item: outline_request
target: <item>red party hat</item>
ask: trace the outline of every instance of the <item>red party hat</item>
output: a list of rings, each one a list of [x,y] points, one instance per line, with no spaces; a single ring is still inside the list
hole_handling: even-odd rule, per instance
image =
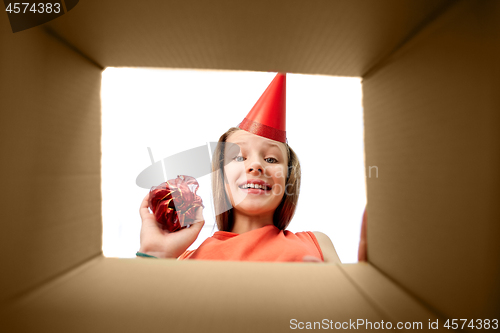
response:
[[[278,73],[248,114],[238,126],[241,129],[260,136],[284,143],[286,142],[286,73]]]

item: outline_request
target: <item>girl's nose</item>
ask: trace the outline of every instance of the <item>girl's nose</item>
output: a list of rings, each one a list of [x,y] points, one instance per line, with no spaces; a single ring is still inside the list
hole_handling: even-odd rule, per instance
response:
[[[254,162],[247,166],[247,173],[254,175],[259,175],[263,174],[264,171],[262,166],[261,164],[257,162]]]

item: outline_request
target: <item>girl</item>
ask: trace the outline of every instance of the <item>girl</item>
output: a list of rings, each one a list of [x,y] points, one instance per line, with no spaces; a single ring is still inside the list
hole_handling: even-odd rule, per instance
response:
[[[141,203],[140,214],[142,219],[140,256],[167,258],[211,260],[256,261],[279,261],[340,262],[328,236],[318,232],[301,232],[295,233],[285,230],[294,214],[298,199],[300,184],[300,164],[296,155],[286,142],[285,121],[285,74],[278,74],[251,111],[239,126],[231,128],[221,136],[212,161],[212,179],[215,208],[219,213],[216,218],[219,231],[204,241],[197,250],[186,250],[196,240],[204,224],[201,206],[196,213],[196,222],[189,227],[172,233],[162,230],[148,208],[148,194]]]

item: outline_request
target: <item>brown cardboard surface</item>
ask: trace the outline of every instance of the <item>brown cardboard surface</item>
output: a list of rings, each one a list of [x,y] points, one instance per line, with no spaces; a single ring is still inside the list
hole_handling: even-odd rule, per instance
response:
[[[431,16],[454,1],[440,0],[379,0],[375,1],[353,0],[326,0],[304,1],[300,0],[204,1],[154,1],[140,2],[132,0],[88,0],[80,2],[76,8],[50,24],[54,31],[103,66],[133,66],[278,71],[346,76],[362,76],[366,71],[416,30]]]
[[[191,332],[207,331],[214,332],[275,332],[290,331],[290,319],[306,322],[321,321],[325,319],[342,322],[360,318],[373,321],[388,320],[375,309],[342,272],[339,265],[311,263],[270,263],[187,261],[147,259],[116,259],[99,257],[78,269],[59,278],[13,303],[9,310],[9,323],[12,328],[20,331],[55,332]]]
[[[500,255],[499,240],[500,232],[498,203],[500,198],[500,132],[499,91],[500,3],[496,1],[462,1],[431,25],[411,42],[364,78],[363,85],[365,124],[366,165],[378,167],[378,177],[367,178],[368,198],[368,255],[371,263],[436,312],[450,318],[497,318],[500,312],[499,267]]]
[[[394,322],[401,321],[409,321],[407,322],[419,321],[423,323],[423,327],[427,329],[429,320],[432,322],[439,318],[433,313],[420,304],[392,281],[383,275],[376,269],[368,263],[360,263],[356,264],[347,264],[338,266],[344,271],[348,277],[377,308],[383,314]]]
[[[0,193],[1,213],[0,251],[2,255],[0,281],[0,302],[25,292],[101,253],[102,228],[101,223],[100,135],[101,130],[100,91],[101,70],[39,28],[35,28],[14,34],[10,29],[6,15],[1,14],[0,21],[0,140],[2,185]]]

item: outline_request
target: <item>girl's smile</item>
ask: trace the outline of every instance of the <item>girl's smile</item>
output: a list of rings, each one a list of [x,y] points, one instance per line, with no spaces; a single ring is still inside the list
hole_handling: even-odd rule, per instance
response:
[[[255,179],[249,179],[248,181],[244,182],[238,186],[243,192],[251,194],[267,194],[271,191],[272,187],[271,185],[261,180]]]

